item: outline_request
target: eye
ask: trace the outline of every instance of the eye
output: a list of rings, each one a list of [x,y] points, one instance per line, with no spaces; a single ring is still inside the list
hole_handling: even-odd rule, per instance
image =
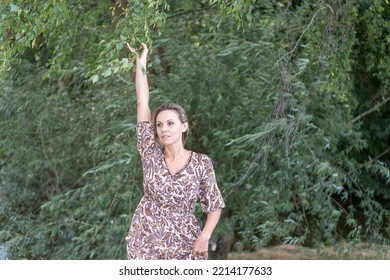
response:
[[[173,121],[169,121],[167,124],[169,125],[167,126],[173,126],[174,124],[174,122]]]
[[[162,123],[157,123],[157,127],[160,128],[162,127]]]

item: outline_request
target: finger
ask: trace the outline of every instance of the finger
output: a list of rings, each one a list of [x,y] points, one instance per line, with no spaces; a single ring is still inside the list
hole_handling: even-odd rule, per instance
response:
[[[148,51],[147,45],[145,43],[141,43],[142,47],[143,47],[144,51]]]
[[[126,43],[129,50],[134,53],[136,52],[134,48],[132,47],[131,46],[129,43]]]
[[[196,254],[204,255],[208,254],[208,251],[192,251]]]

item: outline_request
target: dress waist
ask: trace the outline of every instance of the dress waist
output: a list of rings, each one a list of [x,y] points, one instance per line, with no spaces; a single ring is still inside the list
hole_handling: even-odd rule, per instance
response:
[[[162,204],[157,201],[150,195],[145,194],[143,198],[145,201],[145,206],[153,209],[159,214],[165,216],[185,216],[194,215],[193,211],[189,211],[189,210],[184,208],[177,205],[167,203]]]

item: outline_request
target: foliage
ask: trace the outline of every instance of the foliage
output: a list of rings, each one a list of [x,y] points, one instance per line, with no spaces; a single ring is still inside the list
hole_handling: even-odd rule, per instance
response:
[[[127,41],[137,47],[140,42],[147,42],[151,49],[149,74],[152,108],[166,101],[178,102],[188,111],[190,125],[189,149],[211,155],[216,170],[219,184],[228,205],[213,237],[218,246],[237,251],[254,249],[277,243],[312,246],[336,243],[344,239],[352,242],[367,241],[381,244],[388,242],[389,194],[387,188],[390,183],[389,156],[389,43],[389,9],[384,1],[264,1],[164,1],[160,0],[114,1],[61,0],[57,1],[15,1],[1,2],[1,47],[0,144],[0,221],[3,226],[0,232],[0,245],[5,244],[15,259],[125,259],[125,238],[132,214],[142,194],[141,168],[135,145],[135,96],[132,76],[133,64],[125,45]],[[197,208],[199,218],[204,217]]]

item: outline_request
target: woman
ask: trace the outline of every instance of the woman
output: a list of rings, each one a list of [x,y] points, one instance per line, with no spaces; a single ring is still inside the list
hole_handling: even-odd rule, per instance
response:
[[[144,195],[138,205],[133,217],[128,235],[126,238],[128,259],[208,259],[208,243],[214,229],[219,221],[221,210],[225,205],[217,185],[213,168],[210,158],[206,155],[193,152],[184,148],[184,144],[189,128],[187,119],[184,111],[179,105],[171,103],[162,106],[156,110],[152,117],[149,107],[149,89],[146,74],[146,58],[149,50],[146,45],[142,43],[143,49],[141,56],[137,54],[136,67],[137,121],[137,147],[141,157],[143,172]],[[194,214],[195,206],[198,197],[203,211],[207,213],[207,219],[202,231],[200,228]],[[127,44],[130,51],[135,53],[134,48]]]

